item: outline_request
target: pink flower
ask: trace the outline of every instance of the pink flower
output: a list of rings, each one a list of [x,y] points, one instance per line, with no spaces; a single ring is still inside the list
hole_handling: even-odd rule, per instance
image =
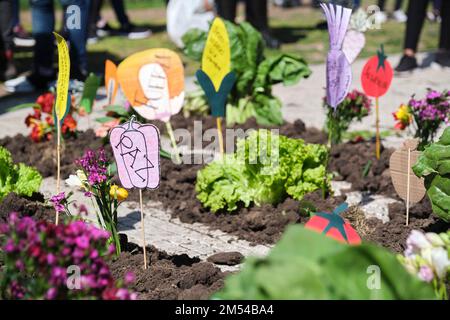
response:
[[[433,272],[431,268],[427,266],[422,266],[419,271],[418,276],[421,280],[426,282],[430,282],[433,280],[434,276]]]
[[[124,281],[126,285],[132,284],[135,280],[135,275],[134,273],[129,271],[129,272],[126,273],[124,277]]]

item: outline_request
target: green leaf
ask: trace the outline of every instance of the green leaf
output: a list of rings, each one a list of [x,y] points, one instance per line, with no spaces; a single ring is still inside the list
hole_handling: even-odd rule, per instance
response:
[[[42,181],[42,177],[38,171],[34,168],[27,166],[22,163],[19,163],[18,168],[18,178],[13,191],[19,195],[23,195],[30,196],[35,192],[39,191]]]
[[[80,104],[80,105],[89,115],[92,111],[92,107],[96,97],[97,91],[100,85],[100,78],[95,75],[96,74],[90,73],[87,79],[85,80],[83,92]]]
[[[435,299],[434,291],[430,285],[409,274],[393,254],[381,247],[365,244],[354,246],[343,244],[314,231],[309,230],[299,225],[289,227],[283,237],[265,258],[252,258],[247,260],[240,272],[227,278],[224,287],[214,298],[235,300],[249,299],[360,299]],[[380,274],[375,274],[372,270],[378,270]],[[376,286],[376,280],[379,280],[379,287]]]
[[[129,115],[129,111],[122,106],[120,105],[110,105],[106,107],[105,106],[105,110],[111,112],[113,112],[119,115],[119,116],[123,116],[127,117]]]
[[[110,122],[116,119],[116,118],[108,116],[103,116],[105,117],[101,117],[94,119],[98,122],[102,124],[105,123]]]
[[[204,48],[207,38],[207,33],[199,29],[191,29],[183,35],[182,40],[184,44],[183,52],[190,58],[196,61],[200,61],[201,60]]]

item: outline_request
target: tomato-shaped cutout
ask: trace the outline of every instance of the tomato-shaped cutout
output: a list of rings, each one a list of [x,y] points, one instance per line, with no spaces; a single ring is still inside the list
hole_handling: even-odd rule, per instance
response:
[[[357,232],[353,228],[348,221],[344,220],[339,214],[347,209],[348,205],[345,203],[336,208],[332,213],[322,213],[324,212],[317,213],[305,224],[305,228],[316,231],[322,233],[331,238],[333,238],[341,242],[350,244],[357,245],[361,243],[361,239]]]
[[[384,53],[383,45],[377,53],[377,55],[369,59],[363,69],[361,76],[362,87],[363,87],[365,93],[369,96],[377,98],[382,96],[386,94],[390,87],[393,77],[393,70]]]

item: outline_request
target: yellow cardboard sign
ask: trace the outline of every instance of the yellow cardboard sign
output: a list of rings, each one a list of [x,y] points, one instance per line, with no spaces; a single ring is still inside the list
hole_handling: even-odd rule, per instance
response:
[[[219,91],[220,86],[224,77],[230,72],[230,49],[228,33],[225,25],[222,19],[218,18],[215,18],[209,32],[202,58],[202,69],[210,78],[215,88],[216,92]]]
[[[66,42],[64,38],[59,35],[58,33],[54,32],[54,35],[57,41],[58,55],[58,69],[57,89],[56,87],[57,93],[55,107],[55,112],[56,118],[60,121],[63,119],[67,112],[68,106],[67,100],[68,100],[69,83],[70,75],[70,60],[68,47]]]

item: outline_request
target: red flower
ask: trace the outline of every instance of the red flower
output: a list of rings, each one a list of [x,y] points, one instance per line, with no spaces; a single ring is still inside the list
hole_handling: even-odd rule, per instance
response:
[[[64,118],[64,120],[61,130],[62,128],[62,132],[64,135],[67,131],[74,132],[75,132],[77,126],[77,122],[76,121],[72,116],[73,115],[69,114]]]
[[[51,114],[52,112],[55,99],[55,97],[53,93],[48,92],[41,95],[37,98],[36,103],[40,105],[43,112],[46,113]]]

